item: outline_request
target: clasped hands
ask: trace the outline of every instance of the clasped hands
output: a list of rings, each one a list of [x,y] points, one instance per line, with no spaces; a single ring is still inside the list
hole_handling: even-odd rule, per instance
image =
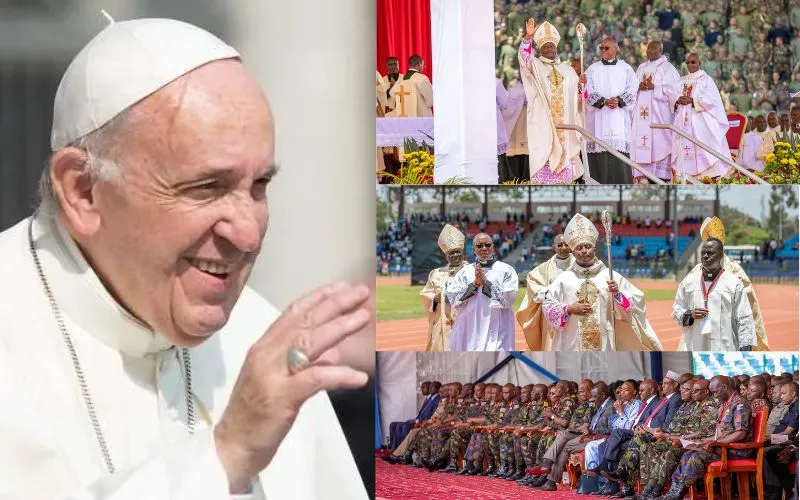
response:
[[[483,270],[479,263],[475,267],[475,278],[473,284],[478,288],[482,288],[486,282],[486,278]]]
[[[584,300],[580,300],[567,306],[567,313],[570,315],[577,315],[581,316],[591,314],[593,310],[593,305]],[[614,281],[607,281],[608,289],[612,296],[615,296],[619,294],[619,289],[618,284]]]
[[[678,98],[677,103],[679,105],[687,105],[692,104],[693,100],[692,97],[688,96],[682,96]]]

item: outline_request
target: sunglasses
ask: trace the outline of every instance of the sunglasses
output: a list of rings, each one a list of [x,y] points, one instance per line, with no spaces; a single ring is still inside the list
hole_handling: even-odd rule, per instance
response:
[[[609,46],[600,46],[600,50],[606,51],[604,50],[609,50],[612,48]]]
[[[494,245],[491,243],[484,243],[480,244],[476,244],[474,245],[476,249],[489,248],[490,248]]]

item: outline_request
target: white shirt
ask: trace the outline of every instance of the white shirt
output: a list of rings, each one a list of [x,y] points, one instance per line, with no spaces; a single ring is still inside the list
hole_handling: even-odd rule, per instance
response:
[[[212,427],[221,417],[249,346],[262,334],[279,313],[251,289],[245,288],[224,328],[191,352],[192,385],[198,420],[195,434],[190,435],[186,427],[186,396],[181,361],[167,342],[132,317],[109,295],[64,228],[41,216],[32,226],[40,261],[76,351],[117,474],[109,477],[82,398],[72,362],[37,275],[28,246],[28,219],[0,234],[0,274],[0,323],[0,401],[4,402],[0,418],[0,498],[112,500],[230,498],[227,478],[216,453]],[[326,394],[321,393],[306,401],[273,459],[255,483],[252,499],[367,498],[345,439]]]

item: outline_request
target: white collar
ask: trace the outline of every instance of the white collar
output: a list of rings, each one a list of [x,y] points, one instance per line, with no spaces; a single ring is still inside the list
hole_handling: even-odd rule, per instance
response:
[[[173,346],[165,338],[127,312],[109,293],[86,260],[75,242],[58,216],[49,217],[39,213],[33,224],[33,236],[47,281],[53,292],[55,300],[64,315],[86,332],[113,349],[135,357],[166,350]]]
[[[649,398],[645,403],[645,406],[649,405],[653,400],[653,399],[657,397],[657,394],[655,394]]]
[[[704,70],[700,69],[694,73],[690,73],[685,76],[686,81],[694,81],[706,76],[706,72]]]

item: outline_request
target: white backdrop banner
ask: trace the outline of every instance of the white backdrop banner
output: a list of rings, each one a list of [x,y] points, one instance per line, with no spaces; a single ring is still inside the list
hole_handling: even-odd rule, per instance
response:
[[[495,78],[494,10],[492,0],[431,0],[433,75],[435,150],[434,183],[439,184],[459,175],[474,184],[497,184],[497,128]]]
[[[406,421],[416,417],[418,410],[417,400],[418,388],[416,366],[416,352],[377,352],[377,361],[378,396],[381,424],[382,443],[386,444],[389,436],[389,424],[394,421]]]

